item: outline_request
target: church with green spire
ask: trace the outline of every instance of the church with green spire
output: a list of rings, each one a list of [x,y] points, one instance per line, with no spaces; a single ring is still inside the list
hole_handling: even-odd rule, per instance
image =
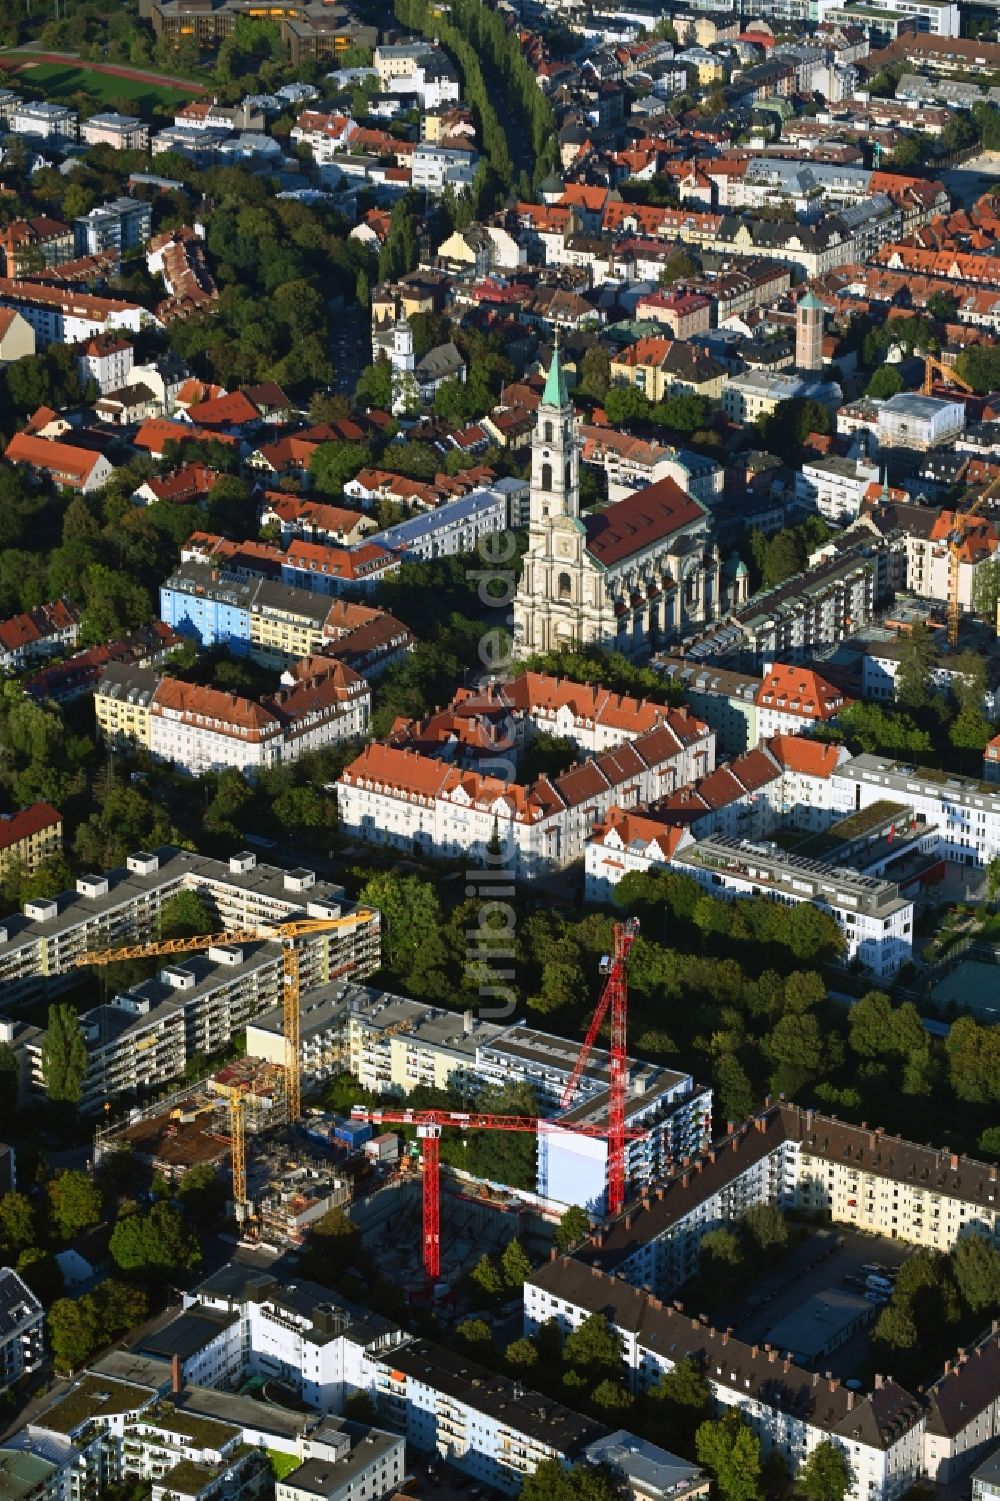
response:
[[[532,440],[529,540],[514,610],[514,651],[520,657],[594,643],[641,661],[677,635],[726,614],[734,583],[722,570],[709,511],[670,479],[661,480],[597,512],[581,516],[579,479],[580,445],[577,421],[557,345],[547,375]]]

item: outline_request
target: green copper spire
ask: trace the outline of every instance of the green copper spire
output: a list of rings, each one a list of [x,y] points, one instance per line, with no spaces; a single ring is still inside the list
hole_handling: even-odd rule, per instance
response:
[[[548,372],[542,399],[542,404],[547,406],[562,407],[569,405],[569,398],[565,378],[562,372],[557,341],[554,347],[552,359]]]

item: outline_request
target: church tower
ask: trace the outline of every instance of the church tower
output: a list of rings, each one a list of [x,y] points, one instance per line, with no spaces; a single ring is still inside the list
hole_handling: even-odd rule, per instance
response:
[[[594,571],[586,557],[586,528],[580,517],[579,450],[576,419],[556,346],[548,372],[533,434],[528,545],[513,613],[515,655],[524,656],[596,639],[594,624],[589,617],[595,603]]]
[[[554,351],[537,417],[536,427],[532,440],[532,466],[530,496],[530,526],[532,531],[558,516],[579,518],[579,458],[574,408],[569,396],[557,346]]]

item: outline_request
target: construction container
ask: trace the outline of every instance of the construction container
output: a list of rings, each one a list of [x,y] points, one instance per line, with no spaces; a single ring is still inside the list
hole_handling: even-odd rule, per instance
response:
[[[363,1121],[343,1120],[335,1119],[334,1133],[335,1139],[353,1150],[359,1149],[373,1137],[373,1128],[371,1124]]]
[[[367,1157],[374,1162],[385,1164],[395,1164],[399,1158],[399,1136],[394,1132],[386,1132],[367,1141],[364,1146],[364,1151]]]

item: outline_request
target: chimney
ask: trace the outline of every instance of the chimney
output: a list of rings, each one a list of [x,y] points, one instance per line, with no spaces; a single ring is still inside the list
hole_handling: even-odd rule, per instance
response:
[[[772,1348],[768,1348],[768,1363],[775,1363],[777,1358],[777,1351]]]
[[[726,1122],[726,1129],[727,1135],[732,1135],[735,1130],[735,1124],[732,1120]]]
[[[721,1336],[721,1342],[723,1346],[728,1344],[732,1330],[730,1329],[726,1329]]]
[[[819,1380],[819,1372],[812,1372],[811,1384],[814,1389],[818,1386]]]
[[[943,1373],[946,1377],[951,1371],[952,1367],[952,1363],[949,1359],[944,1362],[944,1369]]]
[[[853,1409],[855,1398],[855,1394],[853,1390],[848,1389],[847,1394],[847,1410],[850,1411]]]
[[[959,1167],[959,1154],[955,1153],[950,1153],[949,1162],[950,1167],[953,1171],[957,1171]]]
[[[876,1373],[874,1377],[874,1386],[875,1390],[881,1390],[883,1383],[883,1377],[880,1373]]]
[[[786,1356],[783,1362],[783,1373],[787,1374],[791,1368],[791,1360]]]
[[[734,1135],[731,1140],[732,1140],[732,1149],[735,1153],[739,1151],[739,1135]]]
[[[831,1378],[828,1381],[828,1387],[830,1392],[833,1393],[836,1391],[839,1384],[837,1380]]]
[[[624,1226],[625,1230],[631,1229],[632,1223],[632,1218],[631,1214],[627,1214],[624,1219]]]
[[[550,1261],[553,1262],[558,1259],[558,1252],[554,1244],[550,1249]]]
[[[751,1349],[751,1358],[756,1359],[759,1353],[759,1348],[757,1345],[753,1345]]]
[[[683,1301],[675,1299],[673,1303],[673,1308],[679,1313],[683,1313],[684,1306]]]
[[[600,1272],[598,1266],[595,1264],[591,1264],[591,1272],[592,1276],[596,1278],[600,1276]]]
[[[647,1193],[642,1196],[641,1202],[643,1210],[647,1212],[650,1210],[651,1202],[649,1195]]]
[[[174,1395],[180,1394],[183,1390],[183,1380],[181,1360],[180,1355],[175,1353],[172,1357],[171,1364],[171,1390]]]

